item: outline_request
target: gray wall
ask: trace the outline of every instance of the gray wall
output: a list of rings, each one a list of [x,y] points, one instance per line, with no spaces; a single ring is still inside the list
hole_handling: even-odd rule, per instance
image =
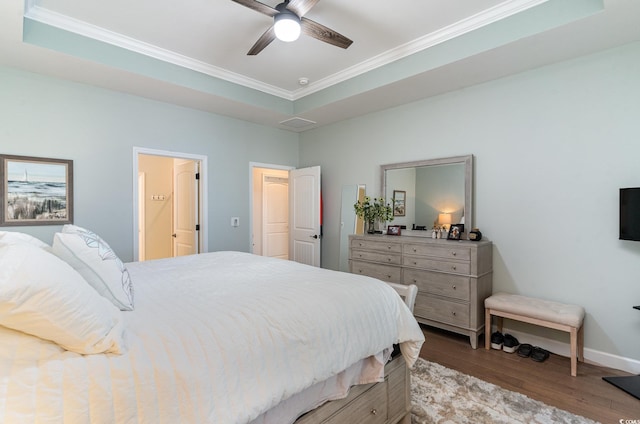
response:
[[[231,250],[250,251],[249,241],[250,203],[249,162],[256,162],[298,166],[298,134],[252,124],[242,121],[106,90],[0,67],[0,153],[74,160],[75,223],[93,230],[103,236],[125,262],[133,259],[133,193],[132,166],[133,146],[208,156],[209,216],[209,250]],[[12,227],[17,230],[31,233],[50,243],[59,226],[40,227]],[[229,224],[231,216],[240,216],[241,227],[232,228]]]
[[[584,305],[587,311],[585,341],[587,348],[640,361],[640,312],[631,307],[640,304],[640,242],[618,241],[618,188],[640,185],[640,42],[620,48],[561,63],[303,133],[300,145],[300,166],[318,164],[323,168],[324,212],[323,266],[336,269],[339,262],[339,229],[340,189],[344,184],[365,183],[369,195],[380,195],[380,164],[471,154],[475,155],[475,224],[494,244],[494,291],[507,291]]]

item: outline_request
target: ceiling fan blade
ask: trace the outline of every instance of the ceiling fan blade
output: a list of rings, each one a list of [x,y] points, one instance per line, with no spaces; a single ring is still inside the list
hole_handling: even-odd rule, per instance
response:
[[[298,17],[302,18],[319,0],[291,0],[287,6],[287,8],[295,13]]]
[[[348,48],[352,43],[353,41],[331,29],[309,19],[303,17],[301,20],[301,29],[304,34],[322,41],[344,49]]]
[[[275,39],[276,37],[273,24],[255,43],[247,54],[248,55],[256,55],[259,53]]]
[[[257,1],[253,0],[231,0],[253,10],[264,14],[268,16],[273,17],[279,13],[277,10],[267,5]]]

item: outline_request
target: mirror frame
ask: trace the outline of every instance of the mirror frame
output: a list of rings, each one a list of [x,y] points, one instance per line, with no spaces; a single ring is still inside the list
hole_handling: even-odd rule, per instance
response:
[[[386,171],[389,170],[409,168],[420,167],[435,165],[464,164],[465,180],[464,195],[465,203],[464,207],[465,227],[464,235],[472,229],[474,224],[473,219],[473,155],[465,155],[435,159],[406,162],[381,165],[381,189],[382,197],[386,199]]]

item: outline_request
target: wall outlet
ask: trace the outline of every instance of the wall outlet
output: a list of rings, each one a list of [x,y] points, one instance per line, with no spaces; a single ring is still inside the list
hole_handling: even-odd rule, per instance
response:
[[[239,227],[239,217],[232,217],[231,220],[231,226],[234,227]]]

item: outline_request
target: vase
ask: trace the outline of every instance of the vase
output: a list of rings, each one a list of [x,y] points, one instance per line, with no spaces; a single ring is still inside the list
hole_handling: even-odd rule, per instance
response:
[[[369,234],[374,234],[375,232],[375,221],[365,221],[365,232]]]
[[[379,220],[376,218],[373,222],[373,232],[377,234],[378,233],[380,232],[379,227],[380,227]]]

